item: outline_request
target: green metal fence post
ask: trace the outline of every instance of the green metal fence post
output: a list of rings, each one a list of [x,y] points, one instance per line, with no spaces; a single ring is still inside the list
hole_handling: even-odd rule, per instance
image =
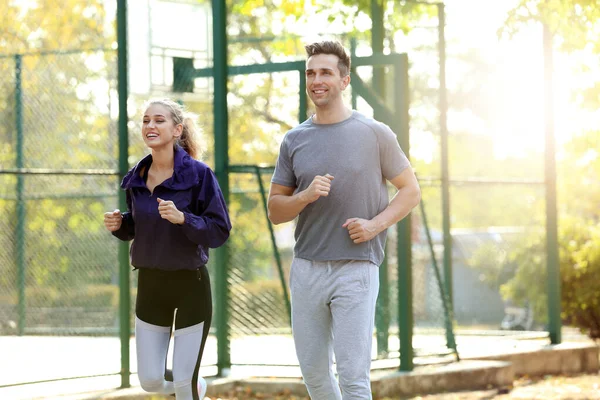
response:
[[[357,103],[358,97],[356,91],[352,85],[351,86],[351,106],[353,110],[357,110]],[[351,40],[350,51],[352,60],[356,58],[356,52],[357,42],[356,37],[352,37]],[[351,65],[351,75],[355,74],[356,72],[354,65]]]
[[[228,116],[227,93],[228,70],[227,59],[226,8],[225,2],[221,0],[212,0],[213,28],[213,49],[214,59],[213,63],[214,93],[213,103],[215,148],[215,173],[227,204],[229,204],[228,146]],[[225,245],[218,248],[215,253],[216,269],[216,306],[217,352],[217,367],[219,376],[225,375],[231,367],[228,319],[229,305],[229,289],[227,281],[228,275],[228,247]]]
[[[17,197],[16,210],[17,220],[16,225],[15,252],[17,272],[18,290],[18,336],[24,336],[26,320],[26,301],[25,288],[26,284],[25,257],[25,230],[26,208],[24,196],[24,176],[18,173],[17,178],[16,191]],[[15,106],[16,110],[15,115],[16,121],[16,168],[24,168],[24,145],[23,122],[22,73],[22,55],[15,55]]]
[[[389,348],[388,347],[390,320],[391,320],[390,309],[389,283],[388,254],[388,244],[386,243],[383,262],[379,268],[379,281],[380,287],[376,305],[375,326],[376,324],[377,355],[383,357],[387,356]]]
[[[299,85],[299,121],[300,123],[304,122],[307,118],[307,103],[308,101],[306,89],[306,81],[305,70],[301,69],[303,70],[299,70],[299,80],[300,78]]]
[[[119,175],[120,181],[128,171],[128,122],[127,103],[128,97],[127,44],[127,0],[118,0],[117,5],[118,63],[118,83],[119,115],[118,121],[119,143]],[[130,387],[130,340],[131,336],[130,293],[129,242],[119,241],[118,257],[119,261],[119,310],[121,357],[121,388]],[[119,206],[122,211],[126,210],[126,195],[123,190],[119,190]]]
[[[375,318],[377,345],[377,354],[387,354],[388,350],[388,342],[390,318],[389,301],[389,271],[387,265],[387,256],[384,261],[379,270],[379,281],[380,287],[377,302],[377,312]],[[384,29],[384,10],[382,5],[376,0],[371,0],[371,18],[372,22],[371,45],[373,54],[383,54],[384,47],[383,44],[385,34]],[[384,105],[386,103],[385,78],[385,66],[373,66],[373,89]],[[382,112],[377,108],[373,108],[374,118],[378,120],[383,120]]]
[[[447,108],[446,69],[445,38],[445,11],[443,3],[437,4],[438,14],[438,25],[439,79],[439,108],[441,151],[441,168],[442,210],[443,216],[442,220],[444,253],[443,260],[443,265],[445,289],[449,302],[449,307],[453,310],[452,249],[452,239],[450,231],[450,206],[449,173],[448,138],[447,121]],[[447,330],[446,337],[448,347],[451,347],[452,338]]]
[[[545,160],[546,208],[546,241],[548,284],[548,302],[549,332],[551,344],[561,344],[561,303],[560,272],[558,244],[556,182],[555,147],[553,111],[553,38],[548,26],[544,24],[543,31],[544,65],[544,83],[545,87],[544,104],[545,128]]]
[[[372,22],[371,45],[373,54],[383,54],[384,47],[383,44],[385,35],[384,28],[384,10],[382,4],[380,4],[378,0],[371,0],[371,18]],[[385,66],[373,66],[373,87],[377,94],[383,99],[385,99]]]
[[[400,371],[412,371],[414,354],[412,341],[414,328],[412,294],[412,251],[411,228],[410,214],[397,224],[397,252],[398,274],[398,312],[400,347]],[[395,88],[394,86],[395,104],[398,126],[397,134],[400,145],[408,157],[410,157],[409,126],[409,91],[408,68],[408,56],[402,53],[394,64]]]

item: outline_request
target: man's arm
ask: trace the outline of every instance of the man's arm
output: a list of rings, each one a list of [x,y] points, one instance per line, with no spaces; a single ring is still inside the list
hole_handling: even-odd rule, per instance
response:
[[[274,224],[278,224],[290,221],[296,218],[303,209],[309,204],[317,200],[323,196],[328,196],[331,186],[331,182],[334,177],[328,174],[324,176],[316,176],[308,187],[303,191],[293,194],[296,188],[272,183],[270,189],[268,203],[268,216],[270,221]]]
[[[361,243],[370,240],[378,234],[407,216],[410,212],[420,201],[421,195],[419,185],[413,170],[409,167],[390,181],[398,190],[390,202],[387,208],[370,220],[359,218],[349,218],[342,226],[348,229],[350,237],[354,243]]]

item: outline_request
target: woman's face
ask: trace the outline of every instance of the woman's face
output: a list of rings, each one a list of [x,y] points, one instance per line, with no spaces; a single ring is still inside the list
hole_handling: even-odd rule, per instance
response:
[[[173,145],[174,141],[181,135],[182,129],[182,124],[175,124],[172,117],[171,111],[164,105],[155,103],[150,105],[146,110],[143,117],[142,132],[142,136],[145,143],[150,149],[157,149]]]

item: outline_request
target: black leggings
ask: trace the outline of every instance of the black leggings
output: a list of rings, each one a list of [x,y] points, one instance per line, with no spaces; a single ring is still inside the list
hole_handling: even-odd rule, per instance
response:
[[[212,315],[212,305],[210,279],[206,265],[196,270],[183,270],[169,271],[143,268],[139,269],[137,298],[136,303],[136,314],[141,320],[150,324],[167,327],[172,327],[175,309],[177,311],[175,321],[175,329],[181,329],[204,322],[205,332],[205,338],[210,326]]]

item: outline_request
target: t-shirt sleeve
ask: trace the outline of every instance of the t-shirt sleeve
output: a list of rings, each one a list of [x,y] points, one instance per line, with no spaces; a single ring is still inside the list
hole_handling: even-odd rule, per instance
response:
[[[294,173],[290,156],[289,151],[288,136],[286,135],[281,143],[279,155],[276,163],[274,173],[271,182],[280,185],[290,187],[296,187],[296,177]]]
[[[392,130],[386,125],[381,123],[379,126],[379,149],[382,173],[386,180],[391,180],[397,176],[407,168],[410,167],[410,162],[401,148],[399,144],[396,136]]]

